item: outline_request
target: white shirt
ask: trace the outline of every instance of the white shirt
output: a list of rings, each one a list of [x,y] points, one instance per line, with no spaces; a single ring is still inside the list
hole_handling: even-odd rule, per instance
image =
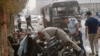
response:
[[[23,40],[20,42],[20,46],[17,53],[19,55],[17,56],[22,56],[23,49],[25,54],[26,53],[27,45],[27,36],[25,36]]]
[[[76,30],[75,26],[78,22],[76,18],[69,18],[69,23],[66,25],[68,25],[68,29],[71,34],[73,34],[77,31]]]

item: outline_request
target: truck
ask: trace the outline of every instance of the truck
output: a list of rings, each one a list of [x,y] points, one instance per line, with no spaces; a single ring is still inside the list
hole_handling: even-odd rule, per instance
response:
[[[67,27],[66,24],[65,25],[62,21],[62,17],[70,17],[68,18],[73,17],[76,15],[80,15],[80,7],[77,1],[72,1],[74,0],[66,1],[68,0],[64,1],[57,1],[49,4],[41,8],[41,15],[43,16],[42,20],[43,18],[44,27],[53,27],[66,28]]]

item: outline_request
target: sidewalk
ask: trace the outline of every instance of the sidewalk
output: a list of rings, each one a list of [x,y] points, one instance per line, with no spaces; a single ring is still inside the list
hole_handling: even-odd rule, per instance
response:
[[[84,46],[86,50],[87,54],[87,56],[89,56],[89,53],[91,53],[91,50],[89,44]],[[98,56],[100,56],[100,38],[99,40],[99,44],[98,42],[99,46],[98,52],[99,50],[98,54],[99,52]]]

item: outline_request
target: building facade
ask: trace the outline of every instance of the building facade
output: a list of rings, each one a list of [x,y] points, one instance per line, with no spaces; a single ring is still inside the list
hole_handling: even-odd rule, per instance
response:
[[[80,4],[81,10],[85,8],[89,9],[87,10],[94,12],[92,13],[100,12],[100,3],[82,3],[84,4]]]
[[[42,7],[47,5],[48,4],[52,3],[53,2],[58,0],[36,0],[36,6],[37,14],[41,14],[40,13]]]

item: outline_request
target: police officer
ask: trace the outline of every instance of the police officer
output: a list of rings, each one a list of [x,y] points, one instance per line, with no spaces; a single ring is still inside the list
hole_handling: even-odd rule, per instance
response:
[[[73,41],[81,48],[84,50],[84,56],[86,56],[86,52],[84,46],[83,45],[82,34],[79,30],[79,23],[76,18],[72,17],[71,18],[65,17],[63,17],[63,21],[66,25],[67,27],[68,25],[68,30],[71,36]],[[80,56],[78,52],[74,50],[76,54],[76,56]]]
[[[55,36],[55,32],[57,37],[58,36],[59,39],[62,40],[64,45],[66,45],[66,44],[68,41],[72,44],[73,48],[79,52],[80,56],[83,56],[83,52],[80,47],[69,38],[69,37],[62,29],[54,27],[50,27],[43,29],[43,30],[38,32],[38,36],[40,40],[45,41],[49,42],[47,41],[51,40],[51,37]]]

